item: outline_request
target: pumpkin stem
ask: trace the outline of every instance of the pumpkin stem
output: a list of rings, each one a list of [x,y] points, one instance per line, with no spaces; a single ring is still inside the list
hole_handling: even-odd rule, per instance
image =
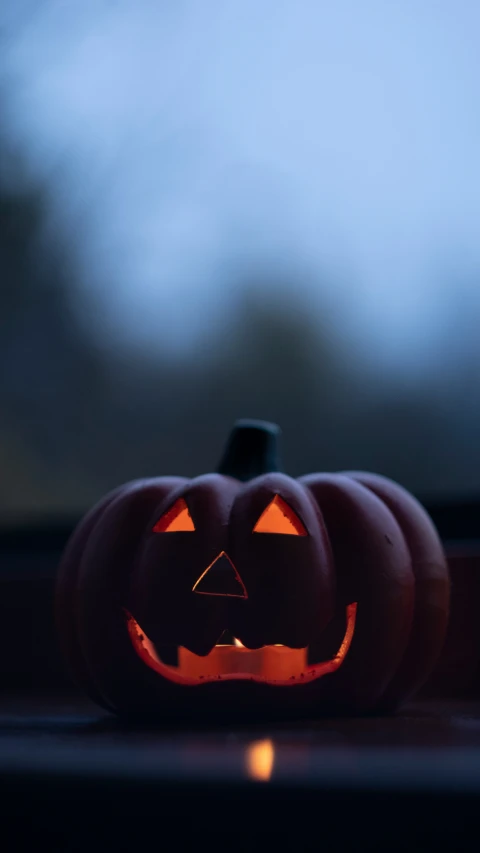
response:
[[[229,476],[244,482],[266,473],[273,472],[281,470],[278,453],[278,438],[281,432],[279,427],[275,424],[258,420],[242,420],[235,422],[227,443],[223,456],[217,469],[218,473]]]

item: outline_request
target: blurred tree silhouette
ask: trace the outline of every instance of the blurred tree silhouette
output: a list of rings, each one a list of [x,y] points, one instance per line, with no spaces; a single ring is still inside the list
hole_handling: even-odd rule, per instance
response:
[[[68,246],[48,239],[45,232],[49,216],[49,195],[47,189],[31,180],[26,165],[4,134],[0,139],[2,171],[0,178],[0,271],[2,283],[0,290],[0,384],[3,413],[1,435],[3,446],[16,448],[8,456],[12,473],[10,477],[1,476],[0,499],[7,507],[18,500],[34,504],[43,503],[50,491],[54,500],[60,501],[72,476],[82,482],[82,470],[71,451],[91,430],[85,398],[94,410],[104,400],[105,386],[102,363],[95,350],[86,348],[77,327],[68,295],[73,274],[68,258]],[[28,476],[24,494],[23,476]],[[23,472],[19,482],[15,473]]]
[[[471,421],[465,433],[465,418],[458,400],[453,411],[440,385],[413,384],[409,387],[368,372],[360,359],[354,359],[340,324],[325,312],[320,320],[295,294],[295,281],[282,280],[276,275],[225,281],[237,295],[236,311],[218,328],[212,329],[193,359],[176,359],[96,344],[78,318],[77,288],[81,285],[69,238],[59,227],[51,228],[51,188],[34,179],[4,131],[0,136],[0,380],[0,509],[4,514],[34,511],[81,511],[106,490],[127,479],[158,474],[198,474],[215,466],[232,421],[241,416],[276,420],[284,430],[284,460],[286,469],[296,475],[310,471],[366,468],[390,475],[419,492],[478,483],[478,450],[472,476],[470,451],[451,437],[469,433],[472,443]]]

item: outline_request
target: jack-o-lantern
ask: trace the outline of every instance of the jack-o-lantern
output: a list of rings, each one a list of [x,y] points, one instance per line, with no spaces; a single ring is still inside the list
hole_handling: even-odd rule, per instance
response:
[[[295,480],[278,471],[276,456],[278,428],[262,422],[242,421],[236,423],[218,471],[192,480],[170,477],[131,482],[110,494],[84,518],[69,542],[58,574],[57,619],[62,645],[75,678],[99,704],[119,713],[151,715],[166,718],[297,716],[391,710],[424,683],[441,650],[448,618],[449,582],[446,560],[435,528],[423,508],[407,491],[385,478],[364,473],[314,474]]]

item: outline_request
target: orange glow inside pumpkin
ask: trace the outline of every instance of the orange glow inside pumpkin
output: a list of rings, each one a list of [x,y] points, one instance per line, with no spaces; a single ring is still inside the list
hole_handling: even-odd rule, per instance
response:
[[[126,611],[127,626],[134,649],[145,664],[162,676],[177,683],[192,685],[221,680],[244,679],[265,682],[278,685],[293,685],[304,684],[337,670],[343,663],[353,640],[357,610],[357,603],[351,603],[346,608],[346,628],[342,642],[336,654],[331,660],[314,664],[308,664],[308,648],[297,649],[281,645],[269,645],[256,649],[249,649],[236,639],[232,645],[217,644],[207,656],[199,656],[180,645],[178,652],[178,667],[163,663],[159,656],[155,647],[132,616]]]
[[[303,524],[295,513],[291,508],[278,494],[273,499],[263,512],[253,528],[253,533],[274,534],[281,534],[301,536],[308,536],[307,532]]]
[[[180,497],[173,505],[157,522],[153,528],[153,532],[158,533],[189,532],[195,531],[195,527],[187,505],[184,499]]]

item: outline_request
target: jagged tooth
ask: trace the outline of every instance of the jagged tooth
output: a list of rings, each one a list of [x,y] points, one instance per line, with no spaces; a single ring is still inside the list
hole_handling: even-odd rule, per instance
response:
[[[172,666],[178,667],[178,646],[173,644],[161,644],[159,645],[155,645],[154,647],[157,654],[162,663]]]
[[[217,641],[216,645],[234,645],[234,637],[231,631],[226,629]]]

